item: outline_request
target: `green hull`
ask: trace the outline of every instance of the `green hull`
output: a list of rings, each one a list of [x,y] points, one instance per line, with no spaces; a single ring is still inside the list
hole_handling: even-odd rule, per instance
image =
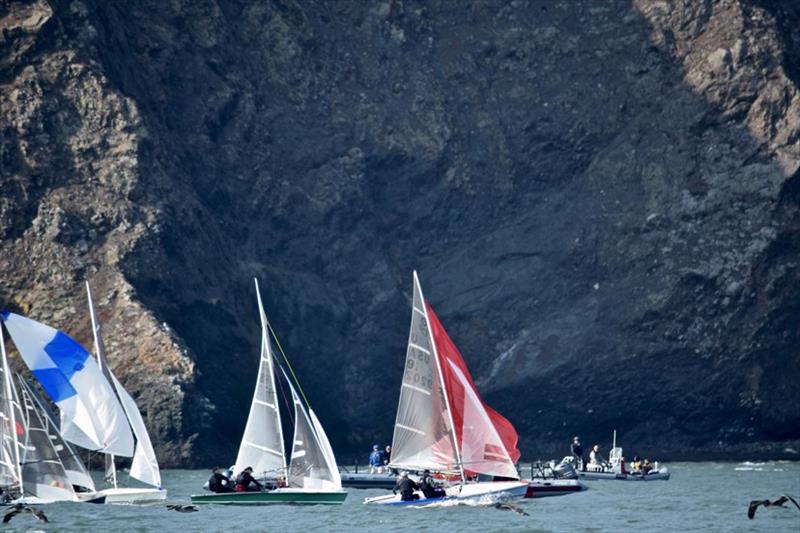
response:
[[[292,491],[270,491],[268,492],[244,492],[191,495],[191,502],[195,504],[243,505],[297,504],[314,505],[324,504],[333,505],[341,504],[346,500],[347,492],[314,492]]]

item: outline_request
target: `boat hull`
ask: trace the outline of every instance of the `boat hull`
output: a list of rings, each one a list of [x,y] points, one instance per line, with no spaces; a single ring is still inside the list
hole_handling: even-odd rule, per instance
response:
[[[670,472],[666,470],[662,470],[657,472],[653,472],[646,474],[618,474],[611,472],[579,472],[578,475],[581,480],[601,480],[624,481],[642,481],[669,480],[670,476]]]
[[[589,489],[577,480],[533,480],[528,482],[528,488],[524,498],[537,498],[568,495],[576,493]]]
[[[167,490],[155,488],[119,488],[110,488],[99,491],[100,495],[105,496],[105,503],[110,504],[117,504],[140,505],[164,502],[167,496]]]
[[[336,505],[341,504],[346,500],[347,491],[308,491],[293,489],[278,489],[273,491],[254,492],[209,493],[207,494],[191,495],[191,502],[195,504],[244,505],[298,504],[305,505]]]
[[[522,481],[505,481],[501,482],[488,482],[468,483],[462,486],[448,487],[447,496],[439,498],[427,498],[419,491],[414,492],[420,497],[415,500],[403,501],[399,494],[394,494],[372,498],[367,498],[363,503],[380,505],[401,506],[411,505],[421,507],[444,505],[462,502],[471,502],[480,503],[484,501],[491,503],[523,499],[528,491],[528,482]]]

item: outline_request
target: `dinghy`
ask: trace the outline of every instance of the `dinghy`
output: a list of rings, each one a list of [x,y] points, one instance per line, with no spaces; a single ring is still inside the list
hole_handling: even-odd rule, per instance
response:
[[[514,463],[519,457],[516,431],[509,421],[482,402],[461,355],[439,321],[432,307],[425,301],[416,272],[413,272],[413,288],[412,317],[392,445],[390,468],[407,471],[427,470],[458,475],[458,483],[445,488],[445,496],[427,499],[419,490],[415,493],[417,500],[403,501],[400,495],[389,495],[365,499],[367,504],[428,506],[468,500],[489,503],[526,497],[528,483],[520,480]],[[476,476],[504,481],[467,481]]]
[[[138,480],[149,486],[145,488],[119,486],[114,454],[110,453],[106,454],[106,479],[114,485],[99,492],[106,497],[106,503],[117,504],[145,504],[166,501],[167,491],[162,487],[159,466],[149,435],[138,407],[133,399],[118,380],[111,370],[106,358],[104,345],[101,334],[101,328],[94,309],[90,286],[86,281],[86,289],[98,366],[105,377],[113,386],[114,390],[136,442],[129,474],[130,477]]]
[[[301,398],[288,375],[276,361],[270,338],[271,329],[264,311],[257,280],[255,286],[261,324],[261,354],[255,389],[245,429],[233,473],[238,474],[248,467],[252,467],[255,474],[266,485],[277,487],[270,490],[199,494],[190,496],[193,504],[254,505],[281,504],[342,504],[348,493],[343,490],[336,460],[324,430],[303,394]],[[281,372],[290,390],[294,409],[294,429],[291,459],[287,466],[281,416],[276,389],[277,369]],[[284,362],[293,376],[288,360],[281,350]]]

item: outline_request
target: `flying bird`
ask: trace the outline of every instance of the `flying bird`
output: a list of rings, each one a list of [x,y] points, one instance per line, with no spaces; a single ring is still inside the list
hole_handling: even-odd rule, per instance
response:
[[[178,512],[187,513],[199,511],[198,510],[197,506],[193,505],[166,504],[166,509],[171,510]]]
[[[510,510],[522,516],[529,516],[529,514],[517,506],[511,504],[505,503],[496,503],[494,508],[500,510]]]
[[[41,522],[47,523],[48,520],[44,513],[41,511],[32,507],[21,504],[17,504],[8,508],[11,511],[6,513],[3,519],[3,523],[8,523],[13,517],[22,512],[29,512]]]
[[[787,501],[791,501],[800,510],[800,505],[793,497],[784,494],[783,496],[776,500],[771,502],[770,500],[754,500],[750,502],[747,515],[749,519],[753,519],[756,511],[760,506],[769,507],[778,507],[785,508],[784,505]]]

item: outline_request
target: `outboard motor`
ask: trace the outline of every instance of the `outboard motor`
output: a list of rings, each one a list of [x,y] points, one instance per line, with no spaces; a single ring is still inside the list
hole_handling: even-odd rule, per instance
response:
[[[578,475],[573,465],[569,463],[561,463],[551,468],[555,479],[577,479]]]

